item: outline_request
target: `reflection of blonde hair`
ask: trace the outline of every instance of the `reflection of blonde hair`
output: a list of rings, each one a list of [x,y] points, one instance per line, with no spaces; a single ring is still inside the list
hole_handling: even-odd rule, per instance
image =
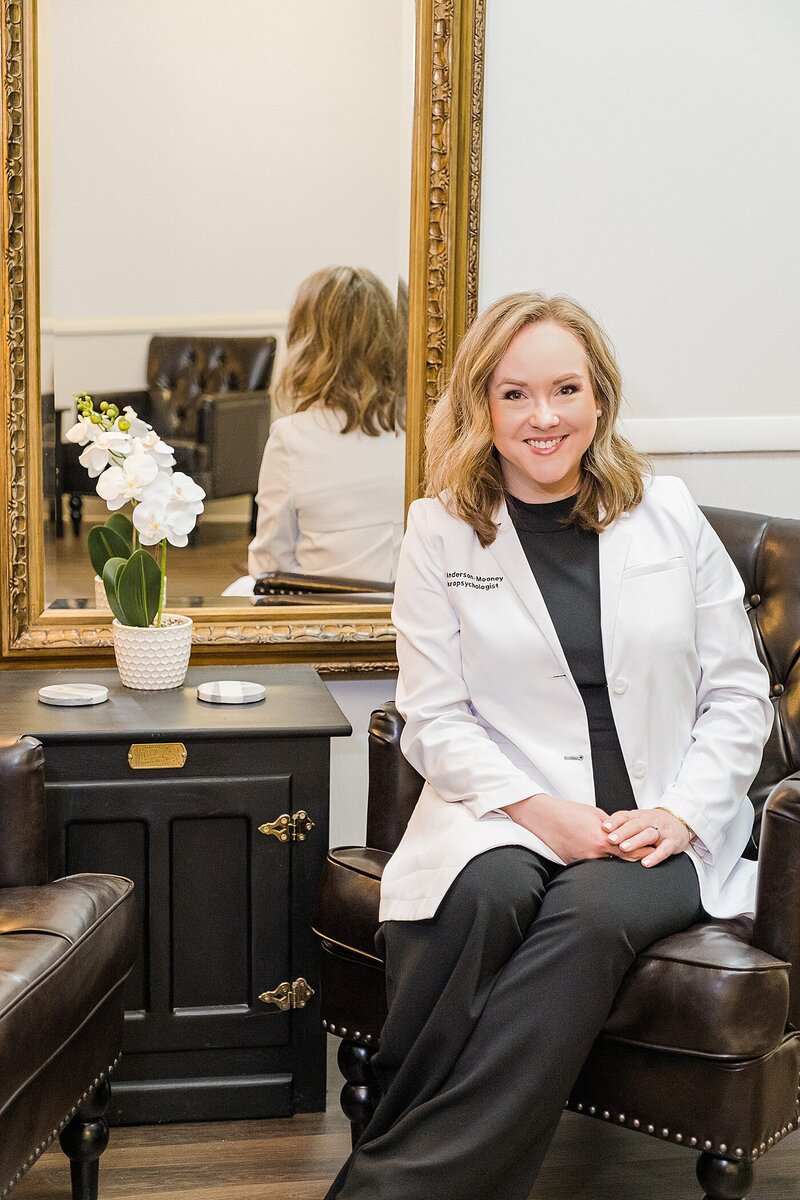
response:
[[[371,436],[395,429],[396,388],[396,315],[391,295],[383,283],[367,269],[337,267],[320,270],[303,281],[294,300],[287,324],[287,355],[275,389],[277,403],[297,412],[318,405],[340,410],[345,419],[342,433],[358,429]]]
[[[596,433],[582,460],[582,477],[571,519],[582,527],[598,531],[641,502],[644,491],[643,476],[650,471],[648,462],[615,429],[621,403],[621,376],[610,344],[600,325],[574,301],[565,296],[547,297],[539,293],[524,292],[507,296],[487,308],[470,327],[457,352],[449,384],[432,411],[426,430],[426,494],[446,497],[447,508],[474,528],[483,547],[496,538],[496,515],[506,493],[500,463],[493,442],[493,431],[488,402],[488,388],[494,371],[515,335],[527,325],[543,321],[556,322],[577,337],[585,350],[590,380],[600,411]]]

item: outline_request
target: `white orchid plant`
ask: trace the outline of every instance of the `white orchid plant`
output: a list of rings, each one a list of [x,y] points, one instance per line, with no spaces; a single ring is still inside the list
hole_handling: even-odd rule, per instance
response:
[[[65,435],[69,441],[84,447],[78,459],[96,481],[96,489],[111,513],[104,525],[91,529],[87,541],[92,566],[102,579],[110,607],[121,624],[144,627],[161,624],[165,589],[167,544],[184,547],[202,509],[205,492],[188,475],[173,470],[176,458],[171,447],[128,405],[121,414],[117,406],[103,400],[96,411],[92,398],[84,393],[76,396],[78,419]],[[120,511],[127,503],[132,506],[130,518]]]

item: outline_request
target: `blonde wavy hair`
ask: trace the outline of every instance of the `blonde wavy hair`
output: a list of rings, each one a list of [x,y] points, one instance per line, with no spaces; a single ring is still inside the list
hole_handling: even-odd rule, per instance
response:
[[[289,315],[286,334],[287,354],[274,392],[278,406],[287,411],[302,411],[317,405],[341,411],[344,416],[342,434],[358,429],[371,436],[395,429],[397,400],[397,318],[394,303],[386,286],[369,270],[334,266],[317,271],[300,284]]]
[[[609,340],[598,323],[576,302],[565,296],[548,297],[538,292],[519,292],[498,300],[477,317],[458,348],[449,384],[431,411],[426,430],[426,495],[440,497],[449,510],[474,528],[483,547],[492,543],[497,535],[496,516],[506,494],[498,453],[495,448],[488,399],[489,384],[497,366],[515,335],[527,325],[547,321],[557,323],[576,336],[585,350],[590,380],[600,411],[596,433],[582,460],[582,478],[570,521],[587,529],[599,531],[642,501],[645,476],[650,473],[650,464],[615,428],[622,401],[621,376]]]

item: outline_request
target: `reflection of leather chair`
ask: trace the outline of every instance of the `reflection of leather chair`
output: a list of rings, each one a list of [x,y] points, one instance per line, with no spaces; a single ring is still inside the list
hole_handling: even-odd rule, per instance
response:
[[[71,1158],[73,1200],[89,1200],[97,1195],[98,1159],[109,1138],[103,1114],[109,1102],[108,1073],[119,1056],[123,1030],[123,987],[135,955],[135,922],[132,883],[116,876],[83,874],[46,883],[46,833],[42,746],[27,736],[15,742],[0,742],[0,1191],[4,1197],[58,1133],[65,1153]]]
[[[185,471],[204,489],[209,500],[246,494],[253,498],[253,522],[260,464],[269,428],[270,397],[269,390],[276,348],[275,337],[224,337],[156,336],[150,340],[147,369],[147,390],[93,394],[96,404],[105,399],[121,408],[130,404],[175,450],[177,470]],[[72,524],[77,535],[81,519],[80,495],[94,494],[94,486],[77,460],[81,449],[66,443],[61,448],[61,493],[69,494]]]
[[[777,719],[751,794],[757,812],[756,837],[760,831],[760,869],[756,919],[710,920],[651,945],[635,962],[569,1099],[570,1109],[700,1151],[697,1173],[709,1199],[738,1200],[747,1193],[753,1173],[752,1163],[800,1124],[800,735],[800,522],[721,510],[707,512],[745,581],[748,607],[759,652],[770,673]],[[379,1095],[368,1061],[379,1041],[385,1013],[383,965],[375,951],[380,877],[413,809],[423,781],[399,753],[401,718],[392,704],[372,714],[369,739],[370,775],[366,848],[350,847],[330,851],[322,879],[315,927],[322,941],[322,1012],[327,1030],[343,1039],[338,1059],[346,1080],[341,1103],[357,1138]]]

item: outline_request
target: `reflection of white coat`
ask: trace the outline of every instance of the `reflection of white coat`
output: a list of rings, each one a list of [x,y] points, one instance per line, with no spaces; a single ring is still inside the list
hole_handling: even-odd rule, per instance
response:
[[[259,479],[257,532],[249,547],[248,568],[251,576],[267,571],[293,571],[325,576],[340,575],[378,581],[393,581],[403,528],[405,436],[387,432],[373,438],[357,429],[342,435],[342,417],[337,411],[317,406],[274,420],[264,452]]]
[[[545,605],[507,511],[502,509],[496,542],[483,550],[469,525],[448,514],[437,499],[413,503],[400,561],[393,613],[400,670],[396,703],[406,722],[402,740],[403,753],[427,781],[406,832],[382,879],[381,920],[430,918],[453,880],[470,859],[495,845],[526,845],[555,861],[555,853],[498,809],[540,791],[594,805],[591,753],[585,711]],[[665,805],[688,822],[702,843],[689,851],[699,876],[702,901],[710,915],[727,916],[753,910],[756,863],[739,859],[751,831],[753,808],[746,794],[758,768],[772,718],[766,672],[757,659],[737,570],[680,480],[655,478],[639,506],[599,535],[601,622],[606,671],[616,726],[638,807]]]

